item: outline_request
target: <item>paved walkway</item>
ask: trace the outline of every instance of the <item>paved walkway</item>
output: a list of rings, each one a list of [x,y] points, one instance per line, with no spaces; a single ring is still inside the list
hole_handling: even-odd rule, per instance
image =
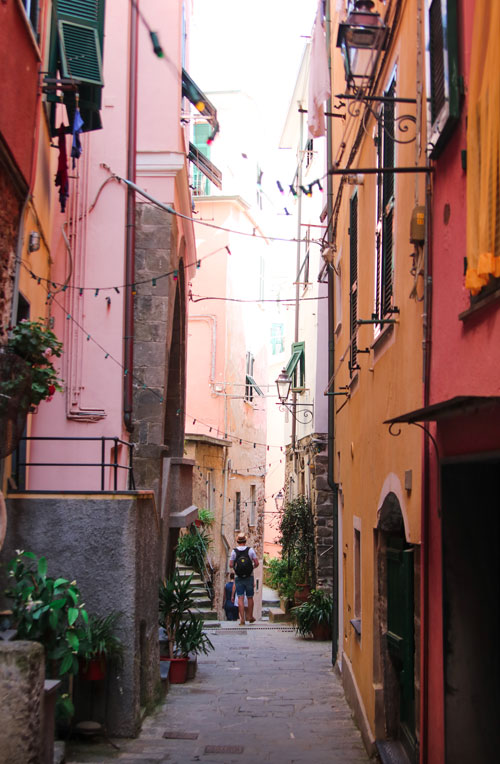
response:
[[[331,667],[331,643],[300,639],[289,627],[267,625],[261,622],[246,628],[227,623],[208,632],[216,650],[199,658],[196,678],[183,685],[171,685],[164,703],[156,713],[145,720],[140,737],[136,740],[117,740],[120,751],[101,741],[78,746],[68,751],[66,764],[122,762],[129,764],[187,764],[194,761],[209,764],[257,764],[268,762],[276,764],[366,764],[368,760],[360,735],[353,722],[339,681]]]

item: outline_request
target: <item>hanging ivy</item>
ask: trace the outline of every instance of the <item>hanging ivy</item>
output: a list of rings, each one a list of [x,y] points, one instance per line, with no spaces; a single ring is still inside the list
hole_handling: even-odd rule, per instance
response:
[[[306,497],[301,495],[290,501],[286,502],[280,521],[280,537],[279,542],[282,547],[282,556],[288,560],[289,567],[298,569],[303,573],[304,582],[314,585],[315,580],[314,557],[315,559],[314,525],[310,500]]]

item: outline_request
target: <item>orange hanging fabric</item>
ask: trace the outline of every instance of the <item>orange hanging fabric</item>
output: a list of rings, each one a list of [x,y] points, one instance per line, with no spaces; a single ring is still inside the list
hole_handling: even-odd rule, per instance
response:
[[[476,0],[471,55],[467,133],[467,268],[465,285],[474,296],[488,283],[491,277],[500,277],[500,79],[498,75],[500,63],[500,3],[489,0]]]

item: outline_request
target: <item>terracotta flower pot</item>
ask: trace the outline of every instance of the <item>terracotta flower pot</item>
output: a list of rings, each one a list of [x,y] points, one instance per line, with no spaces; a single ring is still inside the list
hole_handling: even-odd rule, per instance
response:
[[[307,584],[298,584],[294,596],[294,601],[296,606],[300,605],[307,601],[311,592],[311,587]]]
[[[104,679],[106,674],[106,662],[104,656],[98,656],[87,661],[83,660],[80,663],[80,675],[82,679],[91,681]]]
[[[315,640],[330,640],[332,635],[331,634],[331,628],[329,624],[325,623],[316,623],[311,629],[311,631]]]
[[[174,684],[181,683],[185,683],[187,678],[188,662],[188,657],[177,657],[169,659],[170,663],[169,679],[170,683]]]

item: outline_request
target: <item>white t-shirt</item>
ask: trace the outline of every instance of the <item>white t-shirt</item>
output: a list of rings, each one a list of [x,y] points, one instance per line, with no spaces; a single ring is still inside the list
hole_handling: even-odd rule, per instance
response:
[[[257,559],[257,555],[252,547],[249,547],[249,553],[248,551],[249,558],[253,560]],[[234,561],[236,558],[236,552],[234,548],[231,553],[230,560],[230,561]],[[247,546],[245,545],[239,545],[235,547],[240,551],[246,550]]]

